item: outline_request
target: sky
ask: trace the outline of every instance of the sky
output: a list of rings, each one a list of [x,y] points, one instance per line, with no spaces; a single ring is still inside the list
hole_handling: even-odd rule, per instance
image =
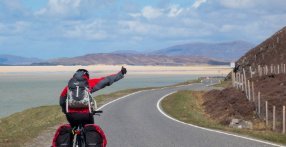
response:
[[[243,40],[256,44],[260,43],[285,26],[286,26],[286,17],[285,0],[0,0],[0,54],[9,54],[27,57],[36,57],[45,59],[63,57],[69,57],[82,55],[90,53],[101,53],[112,52],[118,50],[131,50],[145,52],[165,48],[174,45],[196,42],[225,42],[239,40]]]

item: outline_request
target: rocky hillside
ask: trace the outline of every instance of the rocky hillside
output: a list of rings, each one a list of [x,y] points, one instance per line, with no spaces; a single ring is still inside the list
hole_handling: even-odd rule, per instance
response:
[[[264,66],[265,65],[278,65],[286,63],[286,26],[259,45],[252,49],[239,59],[236,63],[239,67],[237,72],[242,74],[242,69],[244,68],[246,72],[247,78],[250,82],[253,82],[255,92],[251,93],[252,98],[251,102],[247,100],[245,92],[236,88],[229,87],[223,90],[219,91],[217,90],[206,93],[205,98],[205,103],[208,109],[206,111],[211,117],[217,120],[223,124],[228,124],[232,118],[237,118],[247,120],[254,121],[258,118],[264,125],[264,117],[266,112],[265,103],[267,100],[268,104],[268,112],[270,113],[274,111],[272,109],[274,105],[276,108],[276,121],[278,122],[276,126],[277,127],[276,131],[281,131],[282,111],[283,106],[286,106],[286,77],[285,73],[270,73],[267,75],[258,76],[256,73],[251,79],[249,73],[249,69],[250,65],[255,71],[258,65]],[[260,97],[261,107],[260,105],[261,113],[259,114],[254,111],[258,109],[258,92],[260,93]],[[218,115],[224,113],[223,117]],[[230,81],[230,74],[227,79]],[[266,127],[264,127],[260,130],[265,130]],[[270,114],[269,120],[272,119]],[[253,106],[257,107],[254,110]],[[254,101],[253,98],[253,93],[254,95]]]
[[[277,32],[272,36],[263,42],[259,45],[252,49],[239,59],[236,63],[236,64],[240,65],[239,71],[243,68],[247,68],[250,66],[265,65],[269,65],[273,64],[275,65],[279,64],[286,63],[286,27],[284,27],[284,28]]]
[[[139,65],[169,65],[173,66],[178,65],[187,65],[200,64],[221,65],[225,65],[230,63],[203,57],[186,57],[176,56],[172,57],[160,55],[156,55],[134,54],[125,54],[103,53],[99,53],[97,54],[89,54],[87,55],[70,58],[63,58],[55,59],[51,60],[46,63],[38,63],[41,65],[47,64],[50,65],[81,65],[102,64],[107,64],[111,65],[118,64]]]

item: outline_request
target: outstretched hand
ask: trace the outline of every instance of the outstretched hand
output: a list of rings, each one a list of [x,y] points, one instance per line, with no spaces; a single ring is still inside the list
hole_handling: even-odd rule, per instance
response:
[[[127,69],[122,66],[121,71],[121,72],[123,75],[127,73]]]

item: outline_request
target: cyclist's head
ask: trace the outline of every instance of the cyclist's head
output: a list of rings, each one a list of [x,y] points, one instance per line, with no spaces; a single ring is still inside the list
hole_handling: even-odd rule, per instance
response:
[[[87,77],[89,80],[89,72],[85,69],[79,69],[75,72],[77,73],[81,73]]]

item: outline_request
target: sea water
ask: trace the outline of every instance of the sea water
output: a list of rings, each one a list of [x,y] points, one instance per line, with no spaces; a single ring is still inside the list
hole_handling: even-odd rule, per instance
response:
[[[10,115],[16,112],[22,111],[29,108],[34,107],[46,105],[52,105],[59,104],[59,97],[62,90],[66,85],[68,81],[73,74],[69,72],[52,72],[50,73],[24,73],[0,74],[0,118]],[[93,94],[95,96],[101,94],[105,94],[119,90],[136,88],[151,87],[163,86],[170,85],[189,80],[195,79],[200,75],[126,75],[125,78]],[[100,76],[104,76],[104,73],[99,73],[94,75]],[[93,75],[90,76],[93,77]]]

